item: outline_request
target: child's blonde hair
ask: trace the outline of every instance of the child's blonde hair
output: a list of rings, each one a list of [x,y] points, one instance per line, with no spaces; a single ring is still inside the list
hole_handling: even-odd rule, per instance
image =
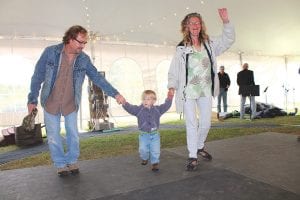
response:
[[[153,98],[153,100],[156,100],[156,93],[152,90],[145,90],[142,94],[142,100],[144,100],[146,96],[151,96],[149,97]]]

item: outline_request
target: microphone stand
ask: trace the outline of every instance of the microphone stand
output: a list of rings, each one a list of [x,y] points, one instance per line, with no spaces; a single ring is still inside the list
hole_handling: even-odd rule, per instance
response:
[[[267,95],[268,85],[264,90],[263,92],[265,93],[265,101],[267,105]]]

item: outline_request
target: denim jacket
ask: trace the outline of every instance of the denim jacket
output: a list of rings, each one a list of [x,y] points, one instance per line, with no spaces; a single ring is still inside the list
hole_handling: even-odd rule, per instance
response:
[[[40,98],[42,107],[44,107],[48,98],[50,95],[56,80],[60,65],[61,54],[64,46],[63,42],[61,44],[50,46],[45,49],[37,63],[35,67],[34,73],[31,79],[30,92],[28,95],[28,104],[38,104],[38,100],[39,92],[42,86],[41,94]],[[80,104],[82,91],[82,87],[86,74],[92,82],[99,87],[108,95],[114,97],[120,93],[109,83],[108,83],[104,77],[98,73],[96,67],[92,64],[90,59],[88,55],[82,52],[77,56],[73,68],[73,85],[75,101],[76,109],[78,110]]]

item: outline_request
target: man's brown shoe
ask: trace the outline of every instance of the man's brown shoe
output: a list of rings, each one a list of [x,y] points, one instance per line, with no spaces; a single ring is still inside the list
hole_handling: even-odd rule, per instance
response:
[[[61,168],[57,168],[57,175],[60,177],[64,177],[68,175],[69,173],[69,171],[68,167],[63,167]]]
[[[75,163],[73,164],[69,164],[68,167],[69,171],[73,174],[78,174],[79,172],[79,166]]]

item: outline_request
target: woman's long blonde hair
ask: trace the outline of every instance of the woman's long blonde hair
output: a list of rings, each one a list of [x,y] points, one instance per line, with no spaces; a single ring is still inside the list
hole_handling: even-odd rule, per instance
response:
[[[182,21],[181,22],[181,31],[183,35],[183,41],[184,45],[192,46],[192,41],[190,35],[190,33],[187,26],[188,26],[189,20],[189,19],[193,17],[197,17],[200,21],[201,25],[201,29],[199,35],[199,40],[201,43],[209,40],[209,36],[206,33],[206,27],[204,21],[202,19],[201,15],[198,13],[191,13],[187,15],[186,15]]]

